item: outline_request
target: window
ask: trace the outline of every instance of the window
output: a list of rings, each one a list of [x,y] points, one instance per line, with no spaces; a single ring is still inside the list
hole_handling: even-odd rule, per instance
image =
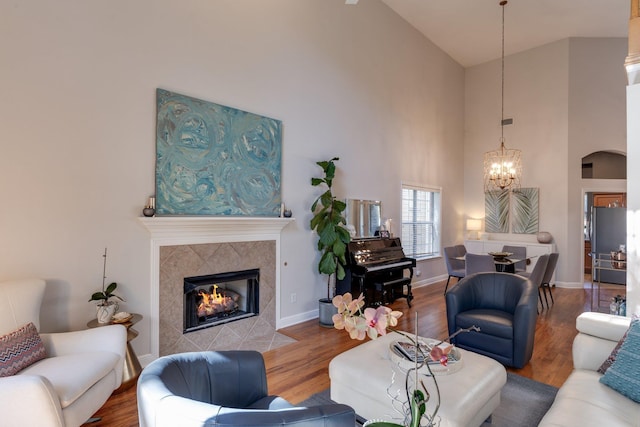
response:
[[[440,189],[402,184],[402,243],[406,256],[416,258],[428,258],[440,255],[440,227],[441,193]]]

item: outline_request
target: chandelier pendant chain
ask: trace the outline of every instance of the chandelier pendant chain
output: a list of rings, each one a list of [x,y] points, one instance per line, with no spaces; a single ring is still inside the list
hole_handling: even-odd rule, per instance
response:
[[[497,190],[501,191],[507,189],[516,190],[520,188],[521,168],[521,151],[517,149],[507,149],[505,145],[504,130],[505,119],[504,114],[505,86],[505,10],[504,6],[508,3],[507,0],[503,0],[498,3],[502,8],[501,60],[501,122],[500,147],[496,150],[485,153],[484,158],[484,177],[485,191],[490,191]]]
[[[505,8],[504,6],[508,3],[507,0],[502,0],[500,4],[502,8],[502,19],[501,58],[501,139],[502,151],[504,151],[504,106],[505,70]]]

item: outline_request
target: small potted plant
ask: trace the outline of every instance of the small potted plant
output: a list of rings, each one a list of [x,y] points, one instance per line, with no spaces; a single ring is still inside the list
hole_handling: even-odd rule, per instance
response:
[[[322,326],[333,327],[332,315],[336,313],[331,298],[331,281],[332,277],[342,280],[345,276],[347,245],[350,241],[350,234],[346,227],[346,220],[344,213],[346,206],[345,202],[336,198],[332,192],[332,187],[336,169],[335,163],[339,158],[335,157],[330,160],[317,162],[324,172],[324,178],[311,178],[312,186],[326,185],[327,190],[316,199],[311,207],[311,211],[314,215],[310,222],[311,229],[317,232],[319,239],[317,245],[318,250],[322,253],[318,266],[319,273],[327,274],[327,297],[319,300],[319,321]]]
[[[118,303],[115,299],[122,301],[124,301],[124,299],[114,293],[117,287],[117,283],[113,282],[105,287],[106,275],[106,269],[107,249],[105,247],[103,267],[103,272],[102,291],[93,293],[89,301],[98,301],[97,306],[97,317],[98,323],[105,324],[103,323],[108,323],[112,320],[113,316],[118,310]]]

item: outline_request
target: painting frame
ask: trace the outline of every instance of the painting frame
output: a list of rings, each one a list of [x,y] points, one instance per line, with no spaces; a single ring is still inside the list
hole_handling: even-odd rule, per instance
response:
[[[489,191],[485,192],[485,231],[491,233],[509,233],[509,190],[501,190],[499,191]]]
[[[198,215],[221,216],[281,216],[281,192],[282,121],[158,88],[156,92],[157,119],[156,126],[156,215],[163,216]]]
[[[512,191],[510,207],[511,229],[513,234],[536,234],[539,230],[539,188],[521,188],[516,190]]]

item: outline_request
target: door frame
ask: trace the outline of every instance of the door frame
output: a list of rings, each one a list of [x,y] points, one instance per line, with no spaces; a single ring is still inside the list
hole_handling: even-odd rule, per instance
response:
[[[580,270],[582,277],[582,281],[584,284],[584,272],[585,266],[583,253],[585,249],[584,241],[584,230],[583,226],[584,218],[584,205],[585,195],[588,193],[627,193],[627,179],[582,179],[582,186],[580,202],[581,216],[582,219],[578,225],[580,232],[581,239],[580,240]]]

